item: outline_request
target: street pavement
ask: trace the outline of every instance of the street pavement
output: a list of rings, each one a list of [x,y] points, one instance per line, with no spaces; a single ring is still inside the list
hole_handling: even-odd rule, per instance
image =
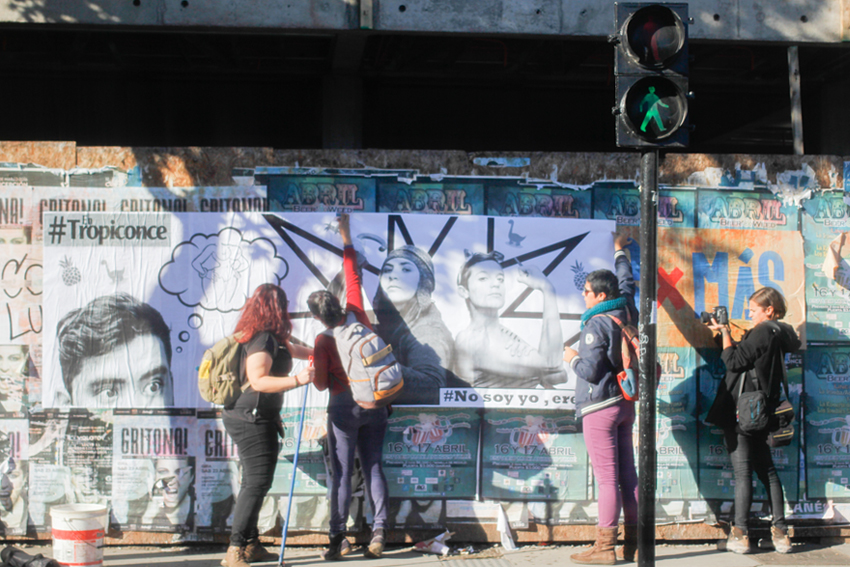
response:
[[[349,567],[541,567],[571,565],[570,555],[580,550],[583,546],[551,545],[528,545],[507,553],[499,546],[474,545],[474,553],[444,557],[412,551],[411,547],[391,546],[380,559],[365,559],[361,547],[356,547],[352,553],[336,563],[325,562],[320,558],[321,548],[295,547],[287,548],[285,558],[286,567],[311,567],[317,565]],[[793,552],[785,555],[771,551],[759,550],[747,555],[738,555],[720,550],[716,544],[688,545],[665,544],[656,546],[656,565],[663,567],[754,567],[762,566],[807,567],[850,565],[850,544],[828,545],[812,542],[795,542]],[[108,547],[104,549],[104,567],[218,567],[226,547],[203,546],[191,547],[134,546],[130,547]],[[51,555],[51,546],[20,546],[26,553]],[[259,567],[275,567],[276,562],[253,564]],[[630,563],[618,562],[626,567]]]

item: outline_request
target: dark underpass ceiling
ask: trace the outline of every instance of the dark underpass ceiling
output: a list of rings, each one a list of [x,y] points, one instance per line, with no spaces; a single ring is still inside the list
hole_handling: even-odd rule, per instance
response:
[[[371,148],[550,151],[615,151],[612,108],[614,101],[613,48],[604,41],[556,38],[396,35],[358,33],[285,35],[87,31],[16,27],[0,30],[0,71],[3,77],[3,140],[72,140],[83,146],[257,146],[310,149],[322,147],[323,80],[332,75],[362,79],[362,146]],[[690,42],[691,123],[695,125],[688,151],[698,153],[792,153],[786,45]],[[829,124],[829,104],[849,81],[850,53],[846,46],[800,46],[805,141],[807,153],[842,153],[825,145],[821,124]]]

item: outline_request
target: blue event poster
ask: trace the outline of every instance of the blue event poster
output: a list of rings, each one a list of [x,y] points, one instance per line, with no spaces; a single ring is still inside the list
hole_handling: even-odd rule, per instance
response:
[[[662,370],[657,389],[656,447],[657,457],[657,479],[656,490],[658,498],[667,499],[695,498],[699,496],[697,463],[698,459],[696,416],[697,400],[696,353],[690,348],[659,347],[658,358]]]
[[[305,175],[269,175],[267,184],[268,190],[269,207],[271,211],[294,212],[375,212],[376,178],[366,177],[311,176]]]
[[[698,228],[734,229],[756,229],[798,231],[798,210],[795,206],[783,203],[781,199],[768,192],[741,192],[706,190],[698,190]]]
[[[806,401],[805,414],[806,482],[807,493],[810,498],[850,498],[850,346],[813,346],[808,349],[805,362],[805,381]]]
[[[297,448],[298,428],[302,408],[283,408],[281,416],[285,431],[272,486],[269,493],[276,495],[289,494],[292,479],[294,458],[297,449],[298,457],[294,494],[300,496],[326,494],[327,488],[327,475],[320,442],[327,434],[327,407],[308,407],[305,411],[305,416],[301,437],[300,448]]]
[[[587,499],[587,453],[582,434],[577,433],[576,421],[571,412],[555,412],[544,410],[516,411],[486,410],[482,427],[482,497],[501,500],[569,500],[578,501]]]
[[[422,182],[404,183],[384,181],[379,181],[377,197],[378,212],[389,213],[418,213],[468,215],[484,215],[484,183],[467,180],[444,180],[440,182]]]
[[[614,220],[618,226],[640,226],[640,190],[633,182],[596,183],[593,188],[593,218],[600,219]],[[658,226],[674,228],[695,228],[696,191],[688,190],[679,190],[659,189],[657,210]]]
[[[512,183],[487,183],[485,186],[487,198],[487,215],[496,216],[540,217],[555,218],[591,218],[591,203],[592,191],[567,189],[559,187],[539,187],[519,186],[516,181]]]
[[[396,407],[389,419],[383,450],[383,465],[390,497],[423,499],[434,498],[474,498],[476,493],[477,461],[480,418],[476,410],[455,408],[446,409]]]
[[[811,342],[828,341],[850,341],[850,242],[846,242],[846,234],[850,227],[850,208],[844,201],[844,192],[826,192],[803,202],[802,221],[802,231],[804,242],[804,259],[807,315],[806,326],[807,340]]]

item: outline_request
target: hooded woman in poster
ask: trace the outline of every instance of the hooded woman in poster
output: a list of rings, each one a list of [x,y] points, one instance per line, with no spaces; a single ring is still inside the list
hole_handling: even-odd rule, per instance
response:
[[[405,245],[390,252],[381,267],[380,280],[373,302],[373,308],[378,319],[375,331],[387,343],[392,345],[394,354],[401,365],[405,384],[404,390],[394,403],[401,405],[408,404],[437,404],[439,400],[439,389],[446,386],[447,369],[451,368],[454,346],[451,334],[443,321],[441,313],[432,300],[432,294],[435,288],[435,273],[432,259],[424,250],[412,245]]]

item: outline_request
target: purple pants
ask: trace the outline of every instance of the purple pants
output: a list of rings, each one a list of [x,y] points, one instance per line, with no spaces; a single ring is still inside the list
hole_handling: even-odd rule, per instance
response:
[[[638,517],[638,480],[635,467],[632,429],[635,419],[635,404],[624,400],[615,405],[596,411],[582,417],[584,437],[596,481],[599,487],[598,508],[598,527],[617,527],[622,508],[625,524],[636,525]]]

